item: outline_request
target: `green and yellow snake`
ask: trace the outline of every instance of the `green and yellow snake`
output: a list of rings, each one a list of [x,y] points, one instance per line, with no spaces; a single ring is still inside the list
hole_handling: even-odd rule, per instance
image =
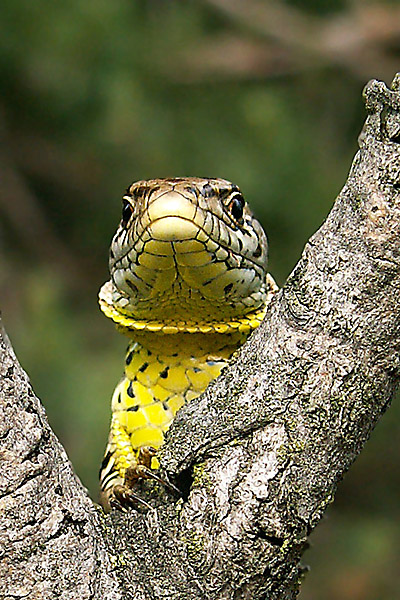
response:
[[[112,419],[109,439],[101,470],[102,501],[107,511],[112,506],[123,508],[140,504],[134,489],[137,478],[157,477],[158,460],[154,455],[177,411],[188,401],[202,393],[210,382],[218,376],[235,351],[261,322],[267,305],[278,287],[267,271],[267,238],[260,224],[254,217],[237,186],[223,179],[193,178],[170,178],[135,182],[129,187],[123,199],[122,219],[112,242],[110,252],[110,280],[100,289],[99,300],[102,311],[117,324],[117,328],[132,340],[127,350],[124,375],[112,396]]]

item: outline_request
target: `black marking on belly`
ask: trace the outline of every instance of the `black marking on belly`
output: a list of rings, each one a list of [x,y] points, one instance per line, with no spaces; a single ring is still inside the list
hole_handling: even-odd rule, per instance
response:
[[[160,377],[164,379],[166,379],[168,376],[169,367],[167,367],[160,373]]]

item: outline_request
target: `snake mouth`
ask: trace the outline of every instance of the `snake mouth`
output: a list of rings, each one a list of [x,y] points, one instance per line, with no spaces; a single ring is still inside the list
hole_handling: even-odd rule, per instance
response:
[[[198,227],[192,222],[184,218],[177,216],[171,216],[167,217],[163,217],[154,221],[149,227],[149,231],[154,240],[169,242],[170,241],[181,241],[193,239],[196,235],[198,231]]]
[[[177,192],[170,192],[160,196],[150,203],[147,213],[148,224],[146,228],[148,233],[152,239],[166,242],[173,241],[181,241],[193,239],[197,234],[199,229],[195,222],[196,212],[197,207],[183,195]]]

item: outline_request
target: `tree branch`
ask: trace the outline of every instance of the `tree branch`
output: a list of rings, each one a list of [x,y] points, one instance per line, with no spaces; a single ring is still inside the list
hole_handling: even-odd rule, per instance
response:
[[[325,223],[305,246],[302,258],[269,309],[265,321],[240,351],[234,363],[204,393],[179,411],[163,447],[161,464],[187,493],[178,501],[149,483],[142,490],[156,508],[146,513],[114,513],[106,517],[94,507],[74,475],[65,455],[50,430],[41,407],[3,336],[1,363],[1,450],[0,577],[9,598],[30,598],[219,599],[295,599],[303,569],[298,565],[309,535],[332,500],[338,482],[354,460],[392,396],[399,380],[400,310],[400,79],[397,75],[390,91],[383,83],[373,81],[364,89],[368,116],[349,178]]]
[[[65,453],[49,427],[43,408],[31,389],[28,379],[18,363],[3,329],[0,332],[0,562],[0,598],[33,598],[37,599],[58,598],[92,598],[119,599],[117,582],[113,574],[102,533],[102,514],[94,507],[74,473]]]

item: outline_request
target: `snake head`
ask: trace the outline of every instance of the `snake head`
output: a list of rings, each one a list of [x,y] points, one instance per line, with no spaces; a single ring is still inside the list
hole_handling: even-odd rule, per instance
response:
[[[221,320],[251,312],[264,305],[268,291],[266,284],[268,245],[266,235],[237,186],[223,179],[195,178],[190,177],[139,181],[130,186],[123,198],[122,217],[110,248],[110,266],[113,306],[121,312],[142,320],[167,319],[179,321],[203,322],[209,320]]]

